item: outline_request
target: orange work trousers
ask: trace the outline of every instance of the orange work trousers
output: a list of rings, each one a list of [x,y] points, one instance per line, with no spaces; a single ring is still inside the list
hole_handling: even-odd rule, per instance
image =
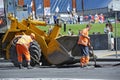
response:
[[[18,58],[18,62],[20,62],[21,64],[22,60],[22,55],[24,55],[26,59],[26,61],[30,61],[30,54],[28,50],[27,48],[26,50],[26,47],[22,45],[18,44],[17,43],[16,47]]]
[[[82,57],[81,57],[80,61],[80,65],[87,65],[89,62],[89,56],[84,56]]]

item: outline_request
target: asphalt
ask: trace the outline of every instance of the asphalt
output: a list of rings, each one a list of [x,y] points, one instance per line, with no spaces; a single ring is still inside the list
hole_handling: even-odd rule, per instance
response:
[[[91,66],[87,68],[80,68],[79,63],[77,63],[73,65],[66,66],[60,67],[46,67],[42,66],[44,67],[35,66],[34,69],[29,70],[27,69],[26,68],[21,70],[16,67],[14,67],[12,63],[8,60],[4,60],[3,58],[0,58],[0,80],[19,80],[23,79],[22,80],[26,79],[29,80],[33,78],[36,80],[120,80],[120,61],[106,61],[102,62],[100,61],[98,62],[97,60],[96,64],[101,66],[99,67],[97,67]],[[113,59],[120,60],[120,51],[117,51],[117,59],[116,56],[116,51],[104,50],[94,50],[94,54],[97,55],[98,59]],[[90,65],[94,65],[94,62],[90,62]]]
[[[98,60],[101,59],[99,60],[103,59],[107,60],[105,59],[111,60],[109,59],[114,60],[118,61],[116,60],[120,61],[120,51],[116,51],[106,50],[93,50],[94,54],[96,55]],[[3,59],[5,58],[0,58],[0,65],[2,61],[2,63],[7,62],[11,62],[8,60]],[[78,57],[77,57],[78,59],[80,58]]]

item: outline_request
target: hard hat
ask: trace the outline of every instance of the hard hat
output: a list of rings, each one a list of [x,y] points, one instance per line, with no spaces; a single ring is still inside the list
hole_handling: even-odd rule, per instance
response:
[[[35,35],[36,34],[32,33],[29,35],[34,39],[35,39]]]

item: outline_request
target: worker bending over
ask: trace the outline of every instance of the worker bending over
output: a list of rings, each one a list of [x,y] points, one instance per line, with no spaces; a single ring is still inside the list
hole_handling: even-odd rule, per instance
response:
[[[36,34],[32,33],[29,35],[19,35],[22,37],[17,41],[16,46],[17,54],[18,56],[19,68],[22,69],[22,55],[24,55],[26,59],[27,63],[27,68],[29,69],[33,68],[30,66],[30,61],[31,61],[30,57],[29,46],[30,48],[30,43],[33,42],[34,38],[35,40],[35,35]]]
[[[81,50],[82,57],[80,59],[80,66],[83,67],[87,66],[87,65],[89,62],[89,51],[90,43],[90,39],[88,35],[89,35],[89,30],[91,29],[91,25],[89,24],[85,26],[87,27],[86,28],[82,30],[81,30],[78,42],[78,44]]]

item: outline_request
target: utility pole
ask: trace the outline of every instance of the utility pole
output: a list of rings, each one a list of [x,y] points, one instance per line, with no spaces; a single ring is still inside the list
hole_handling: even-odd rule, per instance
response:
[[[18,4],[19,6],[23,6],[24,4],[24,0],[18,0]]]
[[[76,0],[72,0],[72,5],[74,14],[76,11]]]
[[[82,15],[84,15],[84,0],[81,0],[82,10]]]
[[[44,4],[44,16],[49,15],[50,15],[50,0],[43,0]]]

